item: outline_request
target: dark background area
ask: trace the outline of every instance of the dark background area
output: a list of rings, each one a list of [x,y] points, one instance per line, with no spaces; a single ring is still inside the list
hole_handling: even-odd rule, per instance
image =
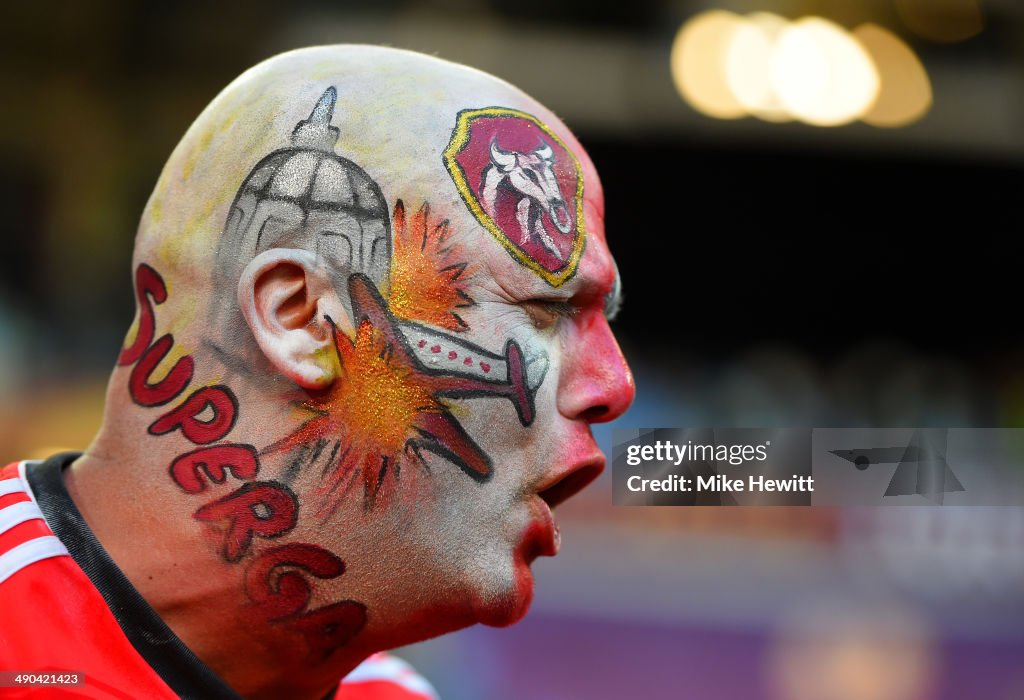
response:
[[[626,279],[631,302],[620,323],[626,337],[644,337],[646,329],[658,329],[649,341],[670,346],[684,342],[690,350],[715,358],[755,342],[786,340],[825,360],[833,359],[861,340],[876,337],[899,338],[927,352],[950,352],[982,366],[994,348],[1014,349],[1022,338],[1020,328],[998,312],[1019,291],[1019,232],[1024,231],[1024,211],[1012,204],[1024,186],[1024,170],[1009,163],[921,155],[896,157],[879,153],[813,153],[791,149],[713,147],[695,142],[635,143],[586,140],[606,188],[609,236],[620,265],[631,274]],[[679,315],[666,318],[663,305],[643,303],[656,298],[679,306]]]

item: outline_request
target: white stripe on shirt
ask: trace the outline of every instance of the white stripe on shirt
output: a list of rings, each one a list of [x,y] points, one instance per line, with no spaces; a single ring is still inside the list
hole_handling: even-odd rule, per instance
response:
[[[27,491],[20,478],[10,478],[6,479],[0,480],[0,497],[14,493],[23,493]]]
[[[38,561],[55,556],[68,555],[68,551],[56,536],[43,536],[25,542],[0,555],[0,583],[2,583],[13,574],[25,567]]]
[[[21,523],[34,519],[43,519],[42,513],[36,505],[30,501],[25,501],[12,504],[4,508],[0,508],[0,534],[1,534]]]
[[[358,666],[344,678],[343,685],[354,683],[374,681],[387,681],[401,686],[413,692],[419,693],[433,700],[438,700],[438,695],[429,682],[415,671],[408,663],[396,657],[382,654],[372,656]]]

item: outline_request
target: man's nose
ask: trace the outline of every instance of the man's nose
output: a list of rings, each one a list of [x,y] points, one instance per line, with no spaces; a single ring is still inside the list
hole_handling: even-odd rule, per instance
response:
[[[560,413],[567,418],[575,420],[582,419],[590,423],[608,422],[625,412],[634,399],[635,387],[632,374],[605,317],[599,313],[593,313],[571,325],[566,337],[559,380],[557,404]]]

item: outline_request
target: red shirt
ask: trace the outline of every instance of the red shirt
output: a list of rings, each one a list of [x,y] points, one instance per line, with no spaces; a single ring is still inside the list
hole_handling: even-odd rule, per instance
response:
[[[14,463],[0,469],[0,698],[25,698],[51,697],[147,699],[196,698],[241,698],[189,650],[163,622],[111,560],[84,521],[64,487],[62,470],[78,456],[64,453],[41,463]],[[339,686],[334,700],[429,700],[437,698],[431,686],[406,663],[395,657],[377,653],[355,669]],[[84,684],[65,687],[9,687],[12,681],[4,671],[65,676],[75,672],[84,676]]]

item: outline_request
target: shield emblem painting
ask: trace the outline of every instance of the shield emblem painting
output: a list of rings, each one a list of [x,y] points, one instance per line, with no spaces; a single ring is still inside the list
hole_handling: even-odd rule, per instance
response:
[[[583,180],[579,163],[572,151],[544,124],[530,114],[507,108],[489,107],[460,112],[449,144],[444,153],[444,162],[466,204],[478,220],[517,261],[531,269],[553,286],[559,287],[576,272],[585,237],[582,207]]]

